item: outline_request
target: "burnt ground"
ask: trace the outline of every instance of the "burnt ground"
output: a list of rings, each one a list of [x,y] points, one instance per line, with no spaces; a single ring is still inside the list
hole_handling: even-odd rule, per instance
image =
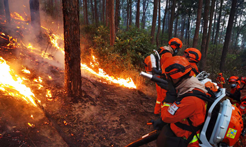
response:
[[[0,147],[65,147],[69,146],[92,147],[97,147],[114,146],[119,147],[124,146],[137,139],[143,135],[153,130],[152,126],[145,125],[149,120],[158,118],[153,113],[156,95],[155,86],[142,86],[137,89],[130,89],[119,86],[115,84],[109,84],[97,81],[102,80],[94,77],[83,71],[82,84],[82,95],[79,99],[79,103],[71,103],[69,98],[65,96],[63,85],[64,74],[63,70],[53,66],[45,60],[36,60],[31,53],[22,54],[16,53],[12,50],[1,50],[0,55],[11,64],[15,66],[17,72],[23,64],[27,69],[31,71],[31,75],[24,75],[31,81],[27,85],[31,87],[36,96],[41,102],[40,107],[32,105],[18,98],[7,95],[3,92],[0,92]],[[43,89],[37,89],[37,83],[33,82],[33,78],[38,78],[39,76],[43,78]],[[50,89],[52,94],[52,98],[46,98],[46,89]],[[154,142],[144,146],[155,146]],[[47,75],[53,76],[52,80],[48,79]],[[28,123],[32,124],[29,127]]]

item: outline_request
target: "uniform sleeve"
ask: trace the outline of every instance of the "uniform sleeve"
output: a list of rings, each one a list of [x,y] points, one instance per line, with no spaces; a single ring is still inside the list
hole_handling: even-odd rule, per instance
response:
[[[222,78],[222,82],[225,83],[225,80],[223,76]]]
[[[161,55],[160,63],[161,65],[162,66],[167,59],[173,56],[172,55],[169,51],[165,50],[167,51]]]
[[[192,100],[192,97],[186,97],[179,102],[175,102],[171,104],[169,105],[171,106],[166,106],[162,107],[161,112],[161,116],[163,121],[167,123],[175,123],[184,119],[188,118],[191,114],[195,112],[196,108],[196,104],[194,100]]]

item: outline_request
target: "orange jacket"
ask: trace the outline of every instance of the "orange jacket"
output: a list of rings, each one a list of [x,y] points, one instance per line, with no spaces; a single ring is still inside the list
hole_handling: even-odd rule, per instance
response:
[[[201,100],[201,99],[194,96],[188,96],[183,98],[180,102],[175,102],[171,104],[164,103],[161,110],[161,116],[163,121],[167,123],[170,123],[170,127],[177,137],[183,137],[187,139],[192,133],[192,132],[184,130],[176,126],[174,123],[179,122],[184,124],[189,125],[189,124],[186,118],[190,118],[194,127],[195,126],[196,127],[202,124],[205,120],[206,110],[206,105],[205,101]],[[199,145],[198,139],[194,136],[192,141],[189,143],[188,147],[198,147]]]
[[[199,72],[198,68],[196,63],[192,62],[190,62],[190,63],[192,67],[192,69],[190,75],[191,76],[197,77],[196,76]]]
[[[154,114],[158,114],[161,113],[161,109],[162,101],[165,99],[167,90],[163,89],[159,86],[157,85],[159,84],[156,84],[157,96],[156,102],[154,110]]]
[[[216,81],[217,81],[218,86],[221,88],[223,88],[223,84],[225,84],[225,80],[224,77],[217,77]]]
[[[241,92],[240,84],[239,86],[238,84],[235,88],[231,88],[231,92],[230,90],[231,95],[229,96],[230,98],[231,103],[236,106],[238,107],[240,102]]]

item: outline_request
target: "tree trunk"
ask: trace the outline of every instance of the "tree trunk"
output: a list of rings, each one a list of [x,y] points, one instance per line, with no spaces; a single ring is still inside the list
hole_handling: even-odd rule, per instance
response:
[[[196,26],[195,32],[193,40],[193,47],[196,48],[197,48],[198,40],[199,36],[199,32],[201,19],[201,14],[202,10],[203,0],[199,0],[198,5],[197,13]]]
[[[132,0],[129,0],[129,8],[130,12],[129,17],[129,26],[133,25],[132,24]]]
[[[120,0],[116,0],[116,4],[115,15],[115,31],[116,33],[119,29],[120,15]]]
[[[136,27],[139,28],[139,24],[140,10],[140,0],[138,0],[137,3],[137,8],[136,21]]]
[[[115,23],[114,16],[114,0],[109,0],[110,3],[109,4],[110,14],[109,12],[110,16],[109,18],[110,20],[110,45],[113,46],[115,41],[115,25],[114,21]]]
[[[90,0],[91,4],[91,8],[92,20],[92,25],[95,21],[95,16],[94,11],[93,0]]]
[[[130,14],[129,14],[130,0],[127,0],[127,32],[129,28],[129,19],[130,15],[129,17]]]
[[[216,3],[214,15],[214,18],[213,21],[214,19],[213,24],[212,39],[211,41],[213,44],[214,40],[214,37],[216,24],[216,19],[217,15],[216,17],[217,11],[216,11],[218,7],[218,1],[216,1]]]
[[[141,20],[142,24],[142,29],[146,28],[145,27],[146,21],[146,11],[148,7],[149,1],[145,0],[143,0],[143,11],[142,22]],[[147,5],[146,7],[146,3],[147,1]]]
[[[64,36],[65,56],[65,87],[67,94],[67,96],[72,97],[72,101],[77,102],[79,98],[81,95],[81,78],[80,57],[80,37],[79,16],[79,4],[78,0],[62,0],[63,8],[64,28]]]
[[[105,23],[105,0],[103,0],[102,13],[102,21],[104,25]]]
[[[220,0],[220,9],[217,23],[216,32],[214,42],[214,44],[217,44],[217,40],[219,36],[220,24],[222,10],[223,4],[223,0]]]
[[[4,4],[3,0],[0,0],[0,15],[4,15],[5,14],[4,10],[5,12]]]
[[[155,29],[156,25],[157,13],[157,8],[158,0],[154,0],[154,4],[153,15],[152,23],[151,34],[151,43],[154,44],[155,36]]]
[[[174,37],[177,37],[177,32],[178,20],[179,17],[178,16],[176,17],[175,26]]]
[[[213,19],[214,8],[215,4],[215,0],[212,0],[212,2],[210,10],[210,14],[209,27],[207,39],[206,44],[205,50],[205,54],[203,54],[203,56],[205,61],[204,65],[205,63],[204,67],[206,67],[206,61],[208,50],[210,40],[211,36],[212,23]]]
[[[98,24],[98,19],[97,6],[97,0],[94,0],[94,4],[95,8],[94,7],[95,13],[95,21],[97,27]]]
[[[226,57],[228,51],[229,43],[231,35],[232,28],[233,24],[234,17],[236,9],[237,0],[233,0],[232,2],[232,6],[231,7],[229,19],[226,33],[225,40],[222,53],[220,65],[220,71],[223,72],[224,70],[225,65]]]
[[[161,20],[161,13],[160,12],[161,6],[160,1],[162,0],[158,0],[158,28],[156,38],[156,45],[158,48],[159,44],[159,36],[160,32]]]
[[[110,14],[108,13],[110,13],[109,2],[111,0],[106,0],[106,26],[107,26],[111,25],[109,23],[109,18]]]
[[[4,0],[5,13],[6,19],[7,24],[10,24],[11,19],[10,21],[11,18],[10,17],[9,4],[8,0]]]
[[[180,37],[181,41],[183,41],[184,33],[185,24],[186,18],[184,14],[183,16],[183,20],[181,21],[183,21],[181,29],[181,36]]]
[[[176,0],[173,0],[171,11],[171,17],[169,23],[169,41],[172,37],[173,25],[173,23],[175,10]]]
[[[87,0],[83,0],[84,2],[83,1],[84,9],[84,16],[85,24],[88,25],[89,24],[88,21],[88,17],[87,4]]]
[[[187,44],[189,47],[189,43],[190,33],[190,17],[191,13],[189,12],[188,20],[187,25]]]
[[[31,20],[31,25],[32,23],[33,28],[35,28],[35,31],[36,29],[39,36],[41,30],[40,27],[40,20],[39,5],[39,0],[30,0],[29,4],[30,3]]]
[[[209,6],[210,0],[205,0],[205,6],[203,19],[204,23],[203,28],[203,34],[202,38],[201,51],[202,56],[200,65],[202,65],[199,67],[203,70],[205,70],[206,61],[204,57],[204,56],[206,53],[206,46],[207,36],[207,32],[208,20]]]
[[[162,35],[160,36],[164,37],[165,24],[167,11],[168,7],[168,4],[169,0],[166,0],[166,4],[164,16],[163,20],[162,31]],[[164,40],[162,40],[161,43],[164,44]]]

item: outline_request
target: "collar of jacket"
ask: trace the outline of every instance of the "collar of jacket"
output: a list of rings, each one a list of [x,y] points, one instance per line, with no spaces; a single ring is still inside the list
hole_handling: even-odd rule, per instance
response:
[[[182,95],[193,90],[195,88],[197,88],[205,92],[206,94],[207,92],[207,90],[206,90],[204,85],[199,81],[198,80],[197,78],[192,76],[192,77],[185,80],[178,86],[177,85],[176,89],[178,92],[178,96]]]

